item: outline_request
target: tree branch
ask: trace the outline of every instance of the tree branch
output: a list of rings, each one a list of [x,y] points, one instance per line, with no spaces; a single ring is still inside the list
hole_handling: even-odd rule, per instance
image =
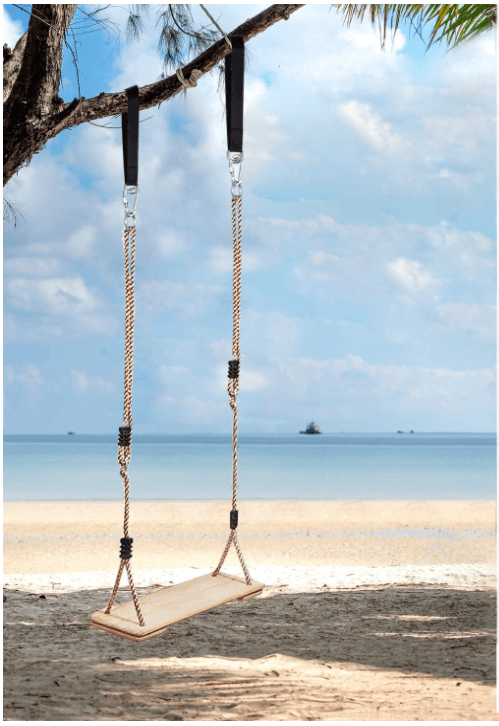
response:
[[[125,92],[111,94],[101,94],[96,97],[82,101],[79,109],[73,115],[66,128],[78,125],[85,122],[123,113],[127,111],[127,98]],[[294,4],[290,5],[275,4],[237,27],[231,33],[242,35],[246,42],[281,20],[285,19],[305,5]],[[182,85],[175,74],[163,80],[139,88],[140,109],[145,109],[153,107],[175,95],[182,89]],[[188,80],[194,68],[204,75],[216,66],[230,51],[224,38],[214,44],[183,68],[184,77]]]
[[[61,75],[62,61],[62,47],[66,30],[70,23],[77,6],[64,4],[34,4],[31,11],[26,44],[21,68],[12,90],[12,95],[25,99],[29,99],[29,106],[26,110],[28,115],[40,119],[51,114],[53,110],[53,98],[58,95]],[[11,104],[7,104],[6,111],[8,116]]]
[[[56,110],[55,119],[56,125],[61,108],[58,95],[62,65],[62,48],[65,38],[65,33],[71,21],[77,6],[65,4],[33,4],[31,11],[30,18],[22,61],[4,108],[4,185],[21,165],[45,144],[48,138],[43,128],[45,119],[49,118]]]
[[[123,113],[127,110],[127,97],[125,92],[110,94],[102,93],[98,96],[87,100],[83,97],[61,106],[57,93],[59,86],[62,61],[62,46],[64,35],[76,9],[76,5],[59,5],[33,5],[22,64],[4,108],[4,186],[18,169],[52,138],[65,129],[87,122]],[[304,5],[289,5],[275,4],[238,26],[232,33],[242,35],[246,42],[281,20],[287,20],[289,16]],[[139,88],[140,109],[152,108],[175,95],[182,89],[182,85],[175,74],[163,80]],[[188,81],[194,68],[203,75],[215,67],[231,50],[222,38],[183,68],[184,76]]]

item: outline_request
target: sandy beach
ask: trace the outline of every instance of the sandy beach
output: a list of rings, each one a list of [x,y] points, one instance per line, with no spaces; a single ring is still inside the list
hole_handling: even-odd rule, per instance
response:
[[[240,502],[239,538],[252,577],[267,584],[262,596],[246,602],[232,602],[171,626],[165,634],[138,644],[91,628],[89,614],[106,606],[116,573],[123,512],[120,502],[66,503],[5,503],[4,508],[4,597],[5,639],[4,720],[498,720],[495,703],[495,503],[491,501],[395,501],[257,502]],[[129,530],[134,539],[133,573],[141,595],[210,572],[218,562],[228,531],[228,503],[134,502]],[[225,571],[239,575],[237,559],[232,550]],[[124,577],[117,601],[129,600],[128,583]]]

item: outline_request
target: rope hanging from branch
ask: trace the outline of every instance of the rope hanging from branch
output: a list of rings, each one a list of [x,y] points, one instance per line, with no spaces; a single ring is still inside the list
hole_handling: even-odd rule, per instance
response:
[[[226,107],[229,168],[231,174],[233,254],[233,328],[232,359],[229,363],[228,380],[229,403],[233,413],[232,439],[233,443],[232,452],[233,469],[232,476],[232,508],[230,514],[230,534],[218,565],[212,574],[216,576],[219,572],[232,544],[234,544],[247,584],[251,586],[251,578],[243,557],[237,537],[238,515],[237,504],[238,464],[237,460],[238,442],[238,414],[237,397],[239,390],[240,348],[241,258],[242,222],[242,193],[241,174],[243,155],[242,149],[243,115],[244,51],[244,42],[242,36],[230,35],[230,42],[232,51],[225,59]]]
[[[123,152],[124,162],[125,184],[123,199],[125,207],[124,234],[123,238],[124,252],[125,302],[125,346],[124,369],[124,400],[123,425],[119,428],[118,451],[118,460],[124,485],[124,536],[120,541],[120,564],[114,587],[105,613],[109,615],[116,598],[123,570],[126,569],[135,608],[140,625],[145,626],[134,582],[130,563],[133,539],[129,535],[129,490],[130,486],[128,468],[131,458],[132,428],[133,345],[134,331],[134,285],[136,238],[136,213],[138,198],[138,145],[139,107],[138,86],[127,88],[127,113],[122,114]],[[132,210],[129,209],[128,194],[134,198]]]

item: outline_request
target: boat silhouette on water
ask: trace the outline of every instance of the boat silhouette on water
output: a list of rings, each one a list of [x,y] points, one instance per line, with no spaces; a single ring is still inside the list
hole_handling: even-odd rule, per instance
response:
[[[307,426],[305,430],[298,433],[302,434],[321,434],[322,432],[314,422],[312,421]]]

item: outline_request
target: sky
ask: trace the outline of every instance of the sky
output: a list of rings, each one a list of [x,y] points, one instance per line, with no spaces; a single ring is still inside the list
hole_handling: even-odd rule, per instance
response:
[[[377,31],[367,21],[346,27],[329,5],[312,3],[248,42],[245,82],[241,332],[239,427],[240,433],[292,433],[314,419],[324,432],[456,431],[483,432],[495,430],[495,187],[495,30],[448,52],[442,45],[430,49],[404,25],[382,51]],[[123,172],[120,119],[110,119],[112,129],[85,124],[60,134],[11,180],[4,194],[23,214],[16,229],[4,225],[4,433],[114,433],[122,423],[124,319],[123,260]],[[201,77],[197,87],[141,114],[136,274],[136,302],[133,419],[135,433],[229,433],[233,424],[227,389],[227,362],[232,356],[232,252],[230,179],[227,162],[224,105],[216,72]],[[155,6],[151,6],[139,41],[125,41],[126,6],[113,5],[104,13],[120,31],[87,33],[76,24],[81,95],[86,97],[158,81],[162,68]],[[268,6],[221,4],[207,6],[226,33]],[[28,15],[12,5],[3,5],[4,41],[12,47],[27,26]],[[68,102],[79,93],[71,57],[64,59],[61,95]],[[190,6],[200,23],[209,23],[198,6]]]

